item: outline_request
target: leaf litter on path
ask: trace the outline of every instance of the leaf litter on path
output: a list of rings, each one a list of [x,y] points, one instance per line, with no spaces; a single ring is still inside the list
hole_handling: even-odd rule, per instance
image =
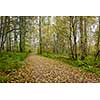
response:
[[[100,82],[100,76],[97,75],[93,73],[81,71],[80,69],[72,67],[71,66],[64,63],[63,62],[48,58],[36,55],[31,55],[25,60],[26,64],[24,66],[16,71],[9,74],[8,75],[8,76],[10,80],[7,82],[14,83],[95,83]]]

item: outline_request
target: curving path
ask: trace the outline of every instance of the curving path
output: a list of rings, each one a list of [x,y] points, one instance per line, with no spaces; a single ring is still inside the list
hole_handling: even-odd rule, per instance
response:
[[[68,83],[87,83],[92,82],[90,83],[100,82],[100,76],[98,76],[92,73],[81,71],[80,69],[73,67],[71,67],[71,66],[59,61],[52,59],[36,55],[30,55],[25,61],[25,65],[21,68],[15,72],[10,73],[8,76],[10,79],[10,81],[8,82],[15,83],[63,83],[67,82]]]

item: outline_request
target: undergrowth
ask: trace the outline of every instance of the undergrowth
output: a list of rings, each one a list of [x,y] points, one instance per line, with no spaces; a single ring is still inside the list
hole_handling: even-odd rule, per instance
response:
[[[23,62],[23,60],[27,57],[28,53],[21,53],[17,52],[19,53],[11,52],[3,52],[1,53],[0,54],[0,71],[7,72],[15,71],[17,69],[22,66]]]
[[[77,59],[79,60],[73,60],[67,55],[58,54],[50,53],[43,53],[42,56],[48,57],[53,59],[57,59],[63,62],[71,65],[75,67],[79,67],[80,69],[94,73],[97,73],[95,74],[100,75],[100,63],[99,59],[95,61],[94,60],[93,56],[88,56],[83,60]]]

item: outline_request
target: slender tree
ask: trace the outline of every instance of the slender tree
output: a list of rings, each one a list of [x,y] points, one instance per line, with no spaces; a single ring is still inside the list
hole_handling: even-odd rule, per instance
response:
[[[80,19],[80,50],[81,60],[84,60],[85,57],[84,52],[84,35],[83,31],[84,33],[83,28],[83,16],[81,16]]]
[[[97,58],[100,54],[100,16],[98,17],[99,23],[99,30],[97,36],[97,46],[96,50],[95,61]]]
[[[41,24],[42,18],[43,17],[39,16],[39,39],[40,51],[39,53],[42,54],[42,39],[41,28]]]

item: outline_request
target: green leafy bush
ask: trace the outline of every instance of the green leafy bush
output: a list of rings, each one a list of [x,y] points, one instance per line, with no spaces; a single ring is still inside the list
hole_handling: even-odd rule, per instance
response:
[[[0,54],[0,71],[8,72],[13,71],[14,71],[20,67],[22,66],[23,62],[22,61],[27,57],[28,53],[18,53],[10,52],[6,53],[4,52]]]

